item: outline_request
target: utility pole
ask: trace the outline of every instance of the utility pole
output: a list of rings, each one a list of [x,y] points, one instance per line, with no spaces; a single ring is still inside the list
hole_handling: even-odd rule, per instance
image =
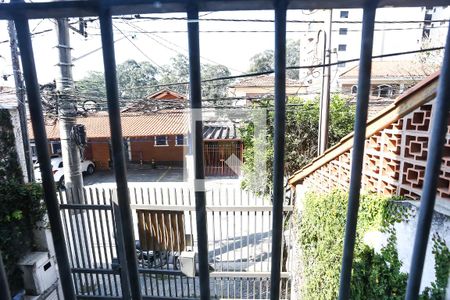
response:
[[[60,136],[64,175],[65,187],[70,191],[74,191],[68,193],[68,200],[74,203],[83,203],[83,180],[80,164],[80,154],[79,147],[71,136],[71,132],[76,124],[76,102],[74,98],[74,85],[72,73],[72,63],[70,41],[68,19],[66,18],[57,19],[56,29],[58,40],[57,47],[59,60],[58,65],[58,77],[56,81],[56,87],[59,94],[59,107],[58,116],[60,131]]]
[[[21,71],[21,67],[19,61],[18,43],[17,40],[15,26],[13,21],[9,19],[8,24],[8,30],[10,42],[11,60],[12,61],[13,75],[15,83],[16,95],[18,102],[18,111],[19,115],[22,139],[23,146],[25,159],[26,170],[28,182],[32,182],[34,179],[34,174],[33,167],[32,158],[28,136],[27,120],[25,102],[25,87]]]
[[[318,155],[324,153],[328,146],[329,126],[329,113],[330,99],[331,77],[331,44],[332,22],[332,9],[329,9],[329,15],[325,17],[324,30],[324,43],[327,45],[324,48],[323,64],[324,64],[322,71],[323,76],[322,81],[322,86],[320,102],[319,130]],[[329,66],[325,66],[326,63]]]

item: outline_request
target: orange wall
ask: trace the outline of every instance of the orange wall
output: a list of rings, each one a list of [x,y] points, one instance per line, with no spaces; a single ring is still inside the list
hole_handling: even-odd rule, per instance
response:
[[[154,158],[155,162],[180,162],[184,160],[184,150],[186,146],[176,146],[175,136],[168,136],[168,146],[154,146],[154,140],[150,139],[145,141],[131,141],[130,144],[132,161],[138,162],[142,159],[143,162],[151,162]]]
[[[96,143],[91,143],[90,146],[92,150],[92,155],[91,160],[96,164],[96,168],[102,170],[110,169],[109,168],[109,163],[110,157],[109,144],[105,142],[98,142]]]

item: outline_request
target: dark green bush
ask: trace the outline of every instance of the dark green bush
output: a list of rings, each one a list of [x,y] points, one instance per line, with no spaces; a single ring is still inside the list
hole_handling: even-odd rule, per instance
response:
[[[409,207],[391,198],[369,194],[361,196],[351,285],[351,299],[367,299],[371,300],[386,299],[404,299],[408,275],[400,270],[402,264],[398,257],[397,246],[394,224],[409,218],[411,213]],[[302,254],[303,286],[301,290],[302,299],[336,299],[338,294],[339,278],[343,248],[343,240],[348,199],[348,194],[337,190],[327,194],[308,193],[304,201],[302,214],[299,221],[299,241]],[[420,295],[421,299],[444,299],[445,291],[450,273],[450,253],[445,241],[435,234],[433,249],[435,261],[436,280]],[[364,244],[362,240],[365,233],[380,230],[388,235],[387,245],[378,253],[368,246]]]
[[[7,181],[0,183],[0,250],[2,254],[11,289],[14,292],[21,287],[21,275],[16,265],[20,258],[33,249],[33,240],[32,231],[38,221],[41,221],[45,213],[45,207],[42,201],[42,189],[40,185],[18,183],[14,181]]]

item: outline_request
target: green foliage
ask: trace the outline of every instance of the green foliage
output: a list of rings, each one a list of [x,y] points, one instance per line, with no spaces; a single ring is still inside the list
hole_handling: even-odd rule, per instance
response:
[[[145,96],[156,91],[158,88],[154,86],[159,82],[156,79],[157,70],[150,62],[137,62],[134,60],[127,60],[117,66],[117,75],[119,88],[122,98],[129,99],[140,99]],[[103,73],[104,72],[92,71],[85,77],[76,83],[76,87],[78,91],[84,94],[99,98],[106,98],[105,81]]]
[[[42,219],[45,212],[45,209],[41,201],[42,197],[42,190],[40,185],[34,184],[23,184],[23,179],[15,148],[15,139],[9,113],[7,110],[0,110],[0,253],[1,251],[11,290],[14,292],[21,287],[21,275],[16,266],[16,264],[20,258],[32,249],[32,230],[35,224]]]
[[[424,300],[432,299],[430,300],[444,299],[446,295],[445,296],[446,287],[447,287],[450,275],[450,251],[444,240],[437,234],[434,234],[432,239],[434,244],[433,245],[432,253],[433,253],[435,257],[435,261],[436,281],[431,284],[431,287],[427,287],[419,299]]]
[[[5,109],[0,109],[0,182],[9,178],[13,178],[17,180],[22,180],[22,174],[19,163],[16,151],[15,150],[15,139],[9,111]]]
[[[308,100],[304,100],[300,98],[289,98],[286,114],[285,155],[285,171],[288,176],[301,168],[317,156],[318,131],[319,123],[319,103],[318,99]],[[244,187],[254,191],[261,187],[261,170],[256,166],[257,160],[255,162],[255,145],[263,145],[266,150],[259,159],[266,159],[266,168],[265,173],[267,180],[265,180],[262,188],[263,192],[267,192],[271,186],[272,178],[273,142],[273,112],[272,107],[267,104],[261,104],[261,108],[268,108],[267,120],[268,134],[264,137],[259,137],[254,137],[254,126],[251,122],[241,129],[241,134],[244,144]],[[336,143],[343,137],[352,131],[355,112],[355,108],[342,97],[338,95],[333,95],[330,104],[330,121],[329,144],[332,145]],[[266,138],[266,141],[261,141],[262,138]]]
[[[149,62],[146,61],[140,62],[133,60],[128,60],[118,65],[117,70],[118,84],[122,99],[139,100],[159,90],[166,88],[170,89],[185,95],[188,93],[188,84],[178,84],[158,87],[161,85],[189,81],[189,61],[187,56],[179,54],[171,58],[169,64],[165,65],[162,69],[158,69]],[[106,98],[104,75],[100,72],[92,71],[85,77],[76,84],[77,90],[84,95],[93,97],[93,101],[96,98]],[[223,80],[218,82],[203,83],[202,88],[202,96],[205,98],[217,98],[226,97],[227,87],[229,80]],[[231,74],[227,67],[222,65],[203,64],[201,68],[202,75],[202,79],[214,78],[228,76]]]
[[[45,213],[45,207],[42,201],[42,190],[41,185],[35,184],[25,184],[10,180],[0,182],[0,250],[2,254],[11,289],[14,290],[20,288],[21,280],[20,271],[17,269],[16,264],[20,258],[33,248],[33,242],[32,230],[37,222],[41,221]]]
[[[361,195],[356,239],[351,287],[351,299],[404,299],[408,274],[400,271],[402,264],[398,256],[394,223],[408,219],[411,215],[410,207],[398,202],[399,198],[388,198],[371,194]],[[337,299],[339,284],[339,277],[343,248],[343,242],[348,194],[341,191],[335,190],[328,194],[311,193],[306,195],[299,225],[299,241],[302,254],[303,285],[301,291],[302,299]],[[435,235],[433,250],[435,258],[436,281],[422,293],[421,299],[444,299],[445,289],[447,285],[450,268],[450,252],[445,243],[439,236]],[[362,239],[366,232],[382,231],[388,236],[386,245],[378,252],[363,243]]]
[[[273,70],[274,64],[274,51],[268,49],[256,54],[250,58],[250,67],[249,72],[264,72],[268,71]]]

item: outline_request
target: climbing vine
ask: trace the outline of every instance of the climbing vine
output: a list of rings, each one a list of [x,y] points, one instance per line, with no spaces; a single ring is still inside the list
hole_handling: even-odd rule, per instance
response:
[[[20,258],[33,249],[33,240],[32,231],[36,223],[42,220],[45,213],[45,207],[42,201],[42,189],[40,185],[36,184],[24,184],[21,169],[19,164],[15,146],[15,138],[9,112],[6,110],[0,110],[0,249],[5,266],[12,294],[22,287],[21,273],[16,265]]]
[[[361,195],[351,286],[351,299],[404,299],[405,295],[408,274],[401,271],[402,263],[398,256],[395,223],[409,219],[412,214],[412,209],[398,198],[389,198],[372,194]],[[326,194],[311,193],[306,195],[298,224],[299,232],[298,236],[301,255],[302,284],[300,291],[303,299],[336,299],[338,293],[344,234],[348,193],[336,190]],[[436,233],[433,237],[433,252],[435,259],[436,280],[422,292],[419,299],[444,299],[450,273],[450,253],[445,241]],[[384,245],[378,252],[364,242],[369,233],[379,233],[378,237],[385,237]]]

